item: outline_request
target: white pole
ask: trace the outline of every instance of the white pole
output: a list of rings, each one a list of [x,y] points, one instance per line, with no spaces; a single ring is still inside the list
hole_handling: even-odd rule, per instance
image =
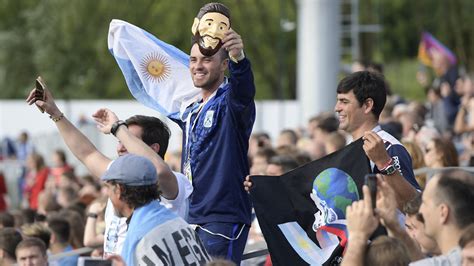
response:
[[[340,0],[298,0],[298,20],[297,27],[298,33],[297,71],[297,97],[300,103],[301,110],[300,123],[305,124],[309,118],[323,111],[328,111],[333,110],[336,97],[337,76],[339,71],[340,51]]]

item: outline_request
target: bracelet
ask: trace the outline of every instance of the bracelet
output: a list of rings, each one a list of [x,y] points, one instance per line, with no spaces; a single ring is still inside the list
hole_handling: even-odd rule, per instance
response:
[[[50,115],[50,117],[48,117],[54,121],[54,122],[58,122],[59,121],[63,118],[64,118],[64,114],[62,112],[58,117],[54,117]]]
[[[380,169],[378,170],[382,171],[386,170],[391,164],[392,166],[392,162],[393,160],[391,157],[390,160]]]
[[[128,127],[127,123],[121,120],[119,120],[115,122],[112,126],[110,131],[115,137],[116,135],[116,134],[120,126],[124,125]]]
[[[88,212],[87,217],[96,219],[97,217],[98,219],[98,214],[94,213],[89,213]]]

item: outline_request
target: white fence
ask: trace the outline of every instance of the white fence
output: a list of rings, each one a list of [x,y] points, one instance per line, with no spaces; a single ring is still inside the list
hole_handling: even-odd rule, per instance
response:
[[[24,130],[28,131],[36,143],[40,144],[43,140],[37,140],[38,136],[43,137],[57,132],[53,122],[47,118],[47,115],[41,113],[33,106],[28,106],[23,100],[0,100],[0,138],[7,136],[11,138],[16,138],[20,132]],[[260,101],[256,103],[257,107],[257,116],[254,128],[254,132],[267,131],[274,139],[282,128],[295,128],[299,126],[304,126],[306,123],[301,116],[299,107],[297,101]],[[93,112],[100,108],[105,107],[111,109],[122,119],[138,114],[162,117],[158,112],[148,108],[133,100],[75,100],[67,102],[59,100],[57,103],[59,107],[73,123],[77,123],[81,115],[83,115],[90,119]],[[168,123],[172,131],[172,137],[170,145],[171,150],[176,149],[181,145],[181,135],[180,130],[173,122]],[[106,153],[110,152],[114,154],[114,148],[110,148],[107,144],[110,137],[105,137],[98,135],[97,140]]]
[[[14,141],[23,130],[28,132],[37,151],[44,156],[47,164],[51,165],[51,154],[56,149],[62,149],[66,151],[69,162],[75,167],[78,174],[82,175],[87,173],[86,169],[74,157],[67,149],[54,124],[47,115],[39,112],[36,107],[27,105],[24,100],[0,100],[0,140],[7,136]],[[91,116],[97,109],[105,107],[114,111],[120,118],[124,119],[137,114],[162,117],[159,113],[142,105],[135,100],[75,100],[67,102],[58,99],[57,105],[73,123],[78,125],[78,121],[81,116],[87,117],[90,123],[79,127],[82,132],[91,140],[102,153],[111,158],[116,157],[116,139],[102,134],[96,129]],[[302,119],[297,101],[261,101],[256,103],[257,111],[254,132],[267,132],[274,140],[281,129],[305,126],[306,122]],[[0,162],[0,169],[6,172],[8,186],[11,196],[10,200],[13,206],[17,206],[18,202],[16,198],[18,188],[15,181],[19,174],[16,165],[9,162]],[[172,121],[167,121],[172,133],[169,147],[169,151],[181,149],[181,130]]]

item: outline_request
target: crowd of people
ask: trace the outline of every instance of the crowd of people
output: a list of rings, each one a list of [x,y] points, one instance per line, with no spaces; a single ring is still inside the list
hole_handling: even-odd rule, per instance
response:
[[[255,88],[250,62],[244,53],[242,39],[230,26],[230,12],[224,5],[212,3],[201,8],[193,26],[193,43],[190,54],[190,72],[195,86],[201,89],[201,98],[187,107],[182,114],[168,116],[183,129],[183,152],[166,156],[170,132],[166,124],[154,117],[135,115],[123,121],[112,111],[103,107],[92,115],[101,132],[118,138],[117,159],[106,158],[64,115],[55,103],[51,89],[46,89],[39,99],[36,88],[27,96],[27,104],[38,106],[48,114],[71,152],[83,163],[91,175],[77,177],[63,150],[56,150],[52,156],[53,165],[47,166],[43,157],[36,151],[24,132],[16,144],[6,140],[1,147],[3,159],[15,159],[23,163],[18,185],[21,196],[21,210],[9,210],[7,204],[0,197],[0,265],[20,264],[53,265],[77,265],[79,255],[57,256],[82,247],[93,248],[87,255],[113,260],[117,265],[157,264],[190,264],[227,265],[240,264],[246,244],[264,241],[251,207],[251,202],[247,192],[252,190],[252,175],[278,176],[343,148],[352,141],[362,138],[364,151],[370,163],[370,171],[377,174],[377,196],[373,199],[367,187],[363,187],[363,199],[355,202],[346,209],[346,217],[349,236],[342,265],[359,265],[470,265],[474,260],[474,175],[462,169],[446,171],[438,170],[445,167],[472,166],[474,162],[474,76],[467,74],[459,75],[457,67],[439,53],[433,52],[433,66],[436,77],[431,83],[427,81],[425,72],[418,73],[417,77],[426,90],[427,102],[409,101],[391,93],[380,64],[355,63],[354,72],[341,80],[337,88],[337,101],[333,112],[321,113],[310,119],[305,128],[284,129],[274,141],[265,132],[251,134],[255,116]],[[0,193],[7,194],[3,176],[0,171]],[[380,225],[385,228],[386,234],[373,234]],[[271,264],[271,253],[264,263]],[[224,75],[228,69],[230,77]]]

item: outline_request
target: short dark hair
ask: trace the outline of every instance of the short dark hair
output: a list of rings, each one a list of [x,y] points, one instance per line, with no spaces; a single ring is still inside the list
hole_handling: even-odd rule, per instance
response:
[[[296,132],[294,130],[290,129],[283,129],[280,133],[280,135],[286,135],[290,137],[290,141],[295,145],[297,144],[298,140],[298,136]]]
[[[298,167],[299,166],[298,163],[294,157],[287,155],[278,155],[271,158],[270,159],[268,163],[268,164],[272,164],[280,166],[282,168],[282,172],[285,173]]]
[[[474,242],[474,224],[470,224],[464,231],[459,241],[459,245],[462,249],[463,248],[469,244],[469,243]]]
[[[44,243],[41,239],[34,237],[30,237],[23,239],[17,246],[15,251],[16,255],[20,249],[28,248],[33,247],[37,247],[40,249],[41,253],[43,256],[47,256],[47,252],[46,254],[47,249]]]
[[[19,212],[21,212],[22,223],[25,224],[33,223],[35,222],[36,212],[35,210],[28,208],[27,209],[23,209]]]
[[[457,225],[459,229],[462,229],[474,222],[474,212],[472,211],[474,208],[474,176],[466,171],[458,170],[453,170],[442,172],[438,180],[436,191],[437,198],[439,203],[444,202],[449,206],[453,215],[455,224]]]
[[[68,243],[70,238],[70,226],[69,222],[65,219],[56,216],[56,217],[53,216],[47,220],[48,226],[51,231],[52,232],[59,243]]]
[[[264,157],[266,160],[268,162],[270,158],[276,155],[277,154],[275,150],[273,148],[269,147],[262,147],[258,149],[255,154],[254,157]]]
[[[56,155],[58,156],[61,161],[61,162],[66,163],[67,159],[66,155],[64,151],[65,150],[60,149],[56,149],[58,150],[55,150]]]
[[[421,205],[422,201],[421,193],[417,193],[417,195],[411,200],[405,203],[405,204],[403,207],[403,212],[407,215],[411,215],[409,216],[416,215],[419,213],[419,209]]]
[[[260,132],[258,133],[253,133],[250,137],[250,139],[254,139],[257,141],[257,145],[260,149],[261,148],[265,147],[266,143],[271,141],[271,139],[267,132]]]
[[[15,250],[18,244],[22,241],[22,237],[21,233],[17,230],[13,228],[4,228],[0,230],[0,249],[1,249],[12,259],[16,260],[16,257]]]
[[[378,121],[378,119],[385,105],[387,98],[387,86],[384,77],[380,74],[368,71],[358,71],[360,72],[355,72],[347,76],[339,82],[337,89],[337,94],[353,92],[355,96],[358,101],[360,107],[369,98],[373,100],[373,105],[372,112]]]
[[[299,167],[300,166],[306,164],[312,161],[310,154],[304,151],[300,151],[293,156]]]
[[[140,115],[136,115],[129,118],[125,121],[128,126],[132,125],[136,125],[142,128],[142,134],[141,138],[143,142],[150,146],[155,143],[158,143],[160,147],[158,154],[164,159],[168,146],[170,135],[171,135],[169,127],[162,121],[158,118],[154,117]]]
[[[132,208],[137,208],[145,205],[157,199],[160,199],[160,192],[157,184],[148,185],[142,186],[128,186],[117,182],[113,180],[107,182],[113,185],[119,185],[121,193],[120,196],[120,200],[126,203]]]
[[[4,227],[2,228],[10,227],[14,227],[15,225],[15,220],[13,215],[8,212],[1,212],[0,215],[0,224]]]
[[[319,121],[317,127],[324,131],[324,132],[329,133],[337,131],[339,127],[339,121],[335,116],[331,115],[332,116],[323,116]]]

